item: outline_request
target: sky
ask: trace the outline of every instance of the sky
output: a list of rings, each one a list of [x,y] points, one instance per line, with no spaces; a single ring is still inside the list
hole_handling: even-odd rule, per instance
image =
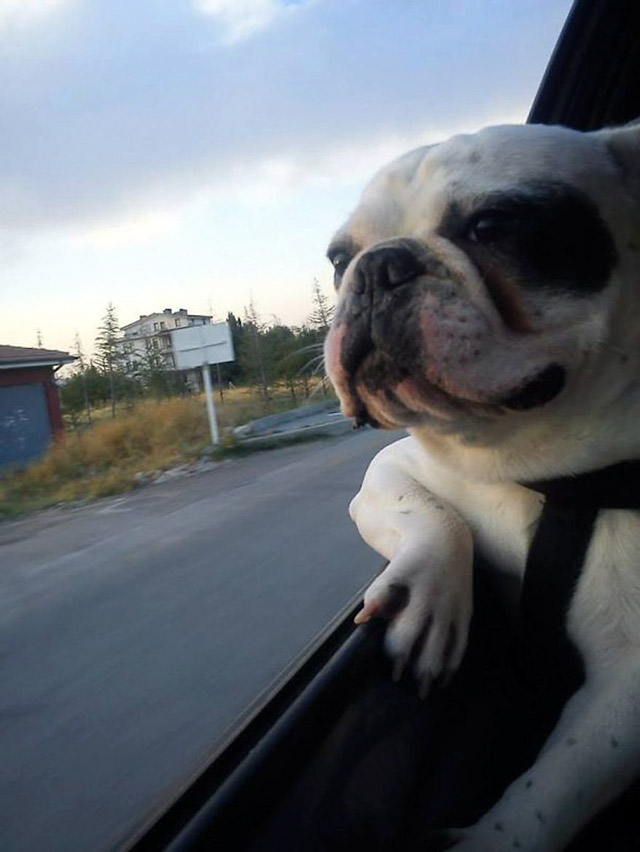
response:
[[[366,182],[379,167],[408,149],[492,124],[524,121],[570,6],[569,0],[0,0],[0,344],[35,346],[39,330],[44,347],[69,350],[77,333],[88,355],[108,302],[114,303],[121,325],[169,306],[224,318],[229,310],[241,317],[251,298],[265,321],[301,325],[310,312],[313,280],[330,296],[332,272],[324,255],[329,238],[353,208]]]

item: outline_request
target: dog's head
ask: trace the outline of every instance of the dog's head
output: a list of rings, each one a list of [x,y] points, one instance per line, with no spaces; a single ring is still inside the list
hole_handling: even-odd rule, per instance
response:
[[[326,364],[347,416],[386,428],[409,427],[420,435],[454,437],[459,445],[492,446],[521,432],[531,435],[544,422],[557,425],[559,417],[582,418],[621,399],[640,376],[640,228],[637,186],[640,176],[640,127],[586,134],[559,127],[507,126],[491,128],[409,153],[380,172],[366,190],[358,207],[332,241],[327,254],[334,267],[338,301],[335,319],[325,347]]]

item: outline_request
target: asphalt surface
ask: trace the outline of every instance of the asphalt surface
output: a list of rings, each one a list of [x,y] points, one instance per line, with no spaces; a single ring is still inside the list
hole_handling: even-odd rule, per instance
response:
[[[234,724],[380,567],[380,559],[360,541],[345,509],[375,451],[400,435],[369,431],[266,452],[222,464],[207,472],[154,485],[125,496],[71,509],[49,511],[0,525],[0,851],[5,852],[95,852],[122,848],[133,833],[189,781]]]

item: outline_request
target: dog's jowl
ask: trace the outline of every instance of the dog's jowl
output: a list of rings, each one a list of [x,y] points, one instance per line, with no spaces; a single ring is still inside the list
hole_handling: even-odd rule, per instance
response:
[[[640,461],[640,126],[584,133],[558,127],[510,126],[491,128],[409,153],[375,175],[353,214],[333,239],[327,255],[334,266],[338,305],[324,354],[345,415],[380,428],[407,428],[410,436],[387,447],[373,460],[349,511],[364,539],[390,562],[367,591],[359,622],[385,611],[398,584],[409,591],[404,607],[387,626],[386,645],[399,671],[409,662],[424,694],[436,677],[455,672],[464,657],[471,617],[474,556],[481,555],[503,576],[511,575],[527,590],[538,582],[527,574],[541,558],[555,569],[553,536],[583,525],[585,534],[573,542],[575,571],[558,606],[561,583],[551,577],[548,600],[530,596],[527,615],[543,631],[555,629],[544,612],[557,610],[561,625],[582,663],[582,677],[532,766],[512,783],[484,816],[456,834],[458,852],[505,852],[515,846],[529,852],[560,852],[596,814],[640,776],[640,485],[635,462]],[[549,636],[540,635],[540,649],[554,647]]]

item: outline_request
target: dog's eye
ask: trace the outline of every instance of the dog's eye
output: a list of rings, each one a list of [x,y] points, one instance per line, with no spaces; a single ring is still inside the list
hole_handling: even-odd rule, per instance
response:
[[[329,259],[334,269],[334,282],[337,286],[342,278],[343,275],[352,259],[352,256],[346,252],[342,251],[337,251],[336,253],[331,255]]]
[[[343,274],[350,262],[352,258],[345,252],[338,252],[330,258],[330,260],[334,268],[335,272],[341,275]]]
[[[512,214],[505,211],[495,210],[493,211],[488,211],[478,214],[472,222],[469,228],[468,235],[472,241],[484,244],[490,244],[499,242],[512,235],[517,225],[517,220]]]

